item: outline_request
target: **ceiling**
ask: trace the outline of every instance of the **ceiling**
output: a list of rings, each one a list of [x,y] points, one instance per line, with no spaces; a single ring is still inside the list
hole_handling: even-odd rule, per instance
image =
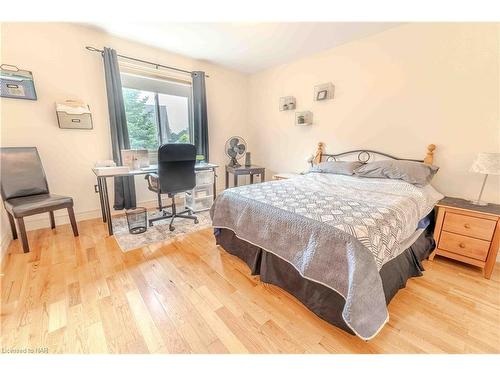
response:
[[[160,48],[193,58],[207,61],[227,67],[245,73],[254,73],[278,65],[282,64],[358,39],[374,34],[399,25],[399,23],[354,22],[350,23],[338,22],[252,23],[248,22],[236,23],[120,23],[109,22],[91,24],[111,34]]]

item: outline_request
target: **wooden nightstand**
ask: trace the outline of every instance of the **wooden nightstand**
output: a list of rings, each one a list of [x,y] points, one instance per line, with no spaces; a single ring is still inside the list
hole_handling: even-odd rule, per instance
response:
[[[436,249],[428,259],[432,260],[436,254],[457,260],[483,268],[484,277],[489,279],[495,264],[500,242],[500,205],[492,204],[485,206],[477,206],[464,199],[446,197],[437,204],[438,210],[434,234],[434,238],[437,244]]]

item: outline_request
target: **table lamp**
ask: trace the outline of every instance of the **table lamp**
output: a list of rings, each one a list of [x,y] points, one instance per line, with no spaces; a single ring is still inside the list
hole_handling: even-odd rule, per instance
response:
[[[472,204],[484,206],[489,203],[481,201],[482,194],[486,183],[487,178],[489,174],[500,175],[500,153],[478,153],[470,169],[471,172],[480,173],[485,175],[479,196],[477,200],[472,200],[470,201]]]

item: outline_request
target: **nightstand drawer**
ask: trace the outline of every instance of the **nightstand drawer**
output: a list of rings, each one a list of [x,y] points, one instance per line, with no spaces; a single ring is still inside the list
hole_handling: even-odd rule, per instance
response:
[[[448,212],[447,212],[444,219],[443,230],[484,240],[489,241],[491,240],[496,226],[496,221]]]
[[[451,252],[465,256],[483,261],[485,261],[490,247],[490,242],[470,237],[460,235],[444,231],[442,231],[438,248]]]

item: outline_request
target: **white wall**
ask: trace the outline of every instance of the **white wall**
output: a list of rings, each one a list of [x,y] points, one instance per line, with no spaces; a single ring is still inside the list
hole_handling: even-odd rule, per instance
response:
[[[326,142],[328,151],[335,153],[358,148],[375,149],[403,157],[424,158],[427,144],[436,143],[435,163],[441,168],[434,181],[435,186],[446,195],[470,198],[478,196],[483,176],[467,172],[477,152],[500,152],[499,91],[499,28],[497,24],[406,24],[297,61],[261,72],[250,77],[250,101],[249,120],[260,141],[253,146],[255,160],[274,172],[299,171],[306,168],[305,158],[315,150],[318,141]],[[308,127],[294,126],[294,113],[278,111],[279,96],[291,95],[297,98],[298,110],[312,110],[315,124]],[[335,84],[335,97],[333,101],[313,102],[313,86],[329,81]],[[499,179],[493,177],[488,182],[484,195],[485,200],[500,203]]]
[[[89,45],[101,48],[105,46],[115,48],[119,53],[178,67],[189,70],[202,70],[211,76],[206,81],[209,112],[210,144],[210,160],[223,166],[226,160],[222,150],[227,136],[237,134],[249,138],[247,126],[247,76],[218,66],[168,53],[164,51],[110,36],[97,30],[80,25],[59,23],[3,23],[1,32],[2,62],[16,65],[33,72],[38,99],[34,101],[1,98],[1,146],[37,146],[43,162],[51,191],[56,194],[71,195],[74,199],[77,218],[81,219],[98,216],[99,212],[98,195],[94,193],[95,178],[90,170],[96,160],[111,159],[111,151],[107,103],[102,59],[100,55],[86,50],[84,46]],[[79,99],[89,104],[93,115],[94,129],[89,131],[58,129],[55,113],[55,102],[68,99]],[[142,176],[136,182],[138,202],[155,200],[153,193],[148,192]],[[38,215],[27,219],[27,229],[48,225],[48,217]],[[66,213],[56,211],[56,222],[66,221]],[[5,221],[2,225],[2,239],[10,232]],[[219,173],[219,187],[223,187],[223,173]]]

